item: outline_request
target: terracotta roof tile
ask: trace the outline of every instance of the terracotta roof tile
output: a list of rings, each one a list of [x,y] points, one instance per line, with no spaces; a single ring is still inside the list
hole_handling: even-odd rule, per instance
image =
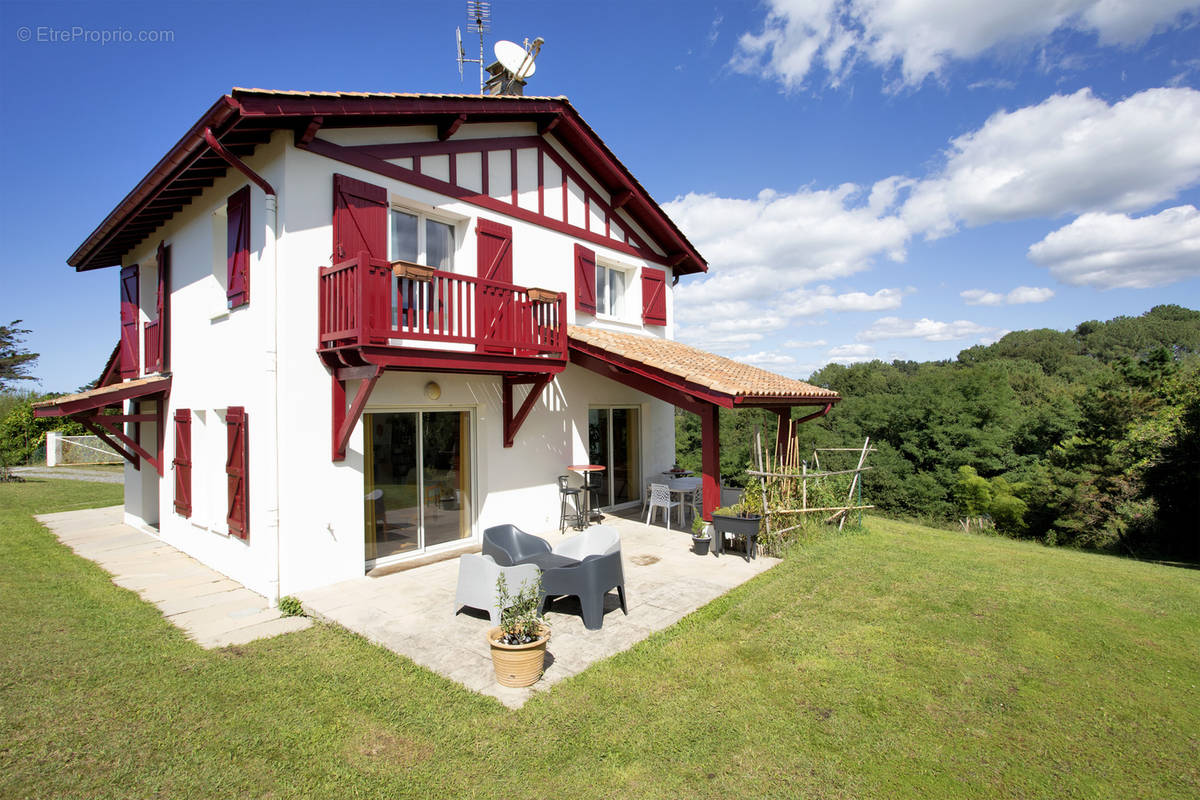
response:
[[[840,399],[838,393],[674,341],[648,336],[616,332],[592,327],[568,326],[569,338],[626,359],[638,362],[723,394],[745,399],[793,398]]]

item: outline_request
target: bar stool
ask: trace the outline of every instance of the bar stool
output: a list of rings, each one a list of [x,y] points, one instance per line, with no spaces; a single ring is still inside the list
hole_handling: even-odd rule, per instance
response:
[[[560,534],[564,532],[567,523],[569,522],[577,529],[582,529],[587,526],[584,521],[584,515],[580,503],[581,489],[569,486],[569,476],[561,475],[557,477],[560,499]]]
[[[585,505],[587,515],[589,518],[585,521],[585,525],[590,524],[593,518],[603,520],[603,515],[599,509],[601,504],[596,503],[598,493],[602,489],[603,473],[596,471],[594,472],[589,472],[584,476],[585,488],[588,494],[587,501]]]

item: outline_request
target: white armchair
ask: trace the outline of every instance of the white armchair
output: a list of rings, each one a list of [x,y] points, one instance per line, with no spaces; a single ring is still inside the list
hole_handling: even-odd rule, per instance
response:
[[[581,533],[567,538],[552,547],[552,553],[581,561],[586,557],[592,555],[605,555],[620,550],[620,539],[618,531],[614,527],[603,525],[598,525],[589,528]]]
[[[454,607],[455,615],[465,606],[486,610],[489,614],[492,625],[499,625],[501,610],[497,596],[497,579],[503,573],[511,595],[515,593],[526,583],[534,584],[539,579],[540,571],[534,564],[524,564],[508,567],[499,566],[489,555],[473,553],[462,555],[459,560],[460,567]]]

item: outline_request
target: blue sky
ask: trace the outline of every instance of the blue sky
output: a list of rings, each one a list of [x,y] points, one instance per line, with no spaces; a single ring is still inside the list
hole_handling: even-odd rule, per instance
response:
[[[529,93],[566,95],[709,259],[710,275],[681,281],[678,293],[680,339],[799,378],[832,360],[945,358],[1013,329],[1072,326],[1084,320],[1138,314],[1161,302],[1200,306],[1200,0],[1019,0],[990,4],[936,0],[776,0],[767,3],[523,2],[496,0],[489,39],[545,38]],[[0,2],[0,156],[3,168],[0,320],[24,319],[44,390],[69,391],[95,377],[118,336],[116,269],[77,274],[64,264],[67,256],[217,97],[233,86],[329,90],[474,91],[470,64],[461,83],[454,57],[454,28],[466,24],[463,2],[373,3],[329,3],[20,3]],[[166,42],[138,42],[141,31],[167,31]],[[94,42],[105,30],[135,41]]]

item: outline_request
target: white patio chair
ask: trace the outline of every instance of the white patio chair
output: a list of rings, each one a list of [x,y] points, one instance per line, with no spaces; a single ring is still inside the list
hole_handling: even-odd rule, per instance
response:
[[[671,510],[680,505],[680,502],[672,500],[669,486],[662,484],[655,483],[650,485],[650,500],[645,524],[649,524],[656,508],[664,509],[666,528],[671,531],[670,518]]]
[[[525,583],[533,584],[539,579],[540,571],[535,564],[524,564],[508,567],[499,566],[489,555],[472,553],[462,555],[459,560],[459,574],[454,607],[455,616],[463,606],[486,610],[493,626],[499,625],[501,610],[496,593],[498,576],[504,573],[510,595],[515,595]]]
[[[656,476],[647,478],[644,482],[642,497],[642,513],[646,513],[649,502],[651,492],[650,488],[655,482],[660,483],[669,483],[670,477],[664,473],[661,473]]]
[[[596,525],[583,532],[565,539],[552,547],[553,553],[580,561],[591,555],[605,555],[620,550],[620,536],[616,528],[604,525]]]

